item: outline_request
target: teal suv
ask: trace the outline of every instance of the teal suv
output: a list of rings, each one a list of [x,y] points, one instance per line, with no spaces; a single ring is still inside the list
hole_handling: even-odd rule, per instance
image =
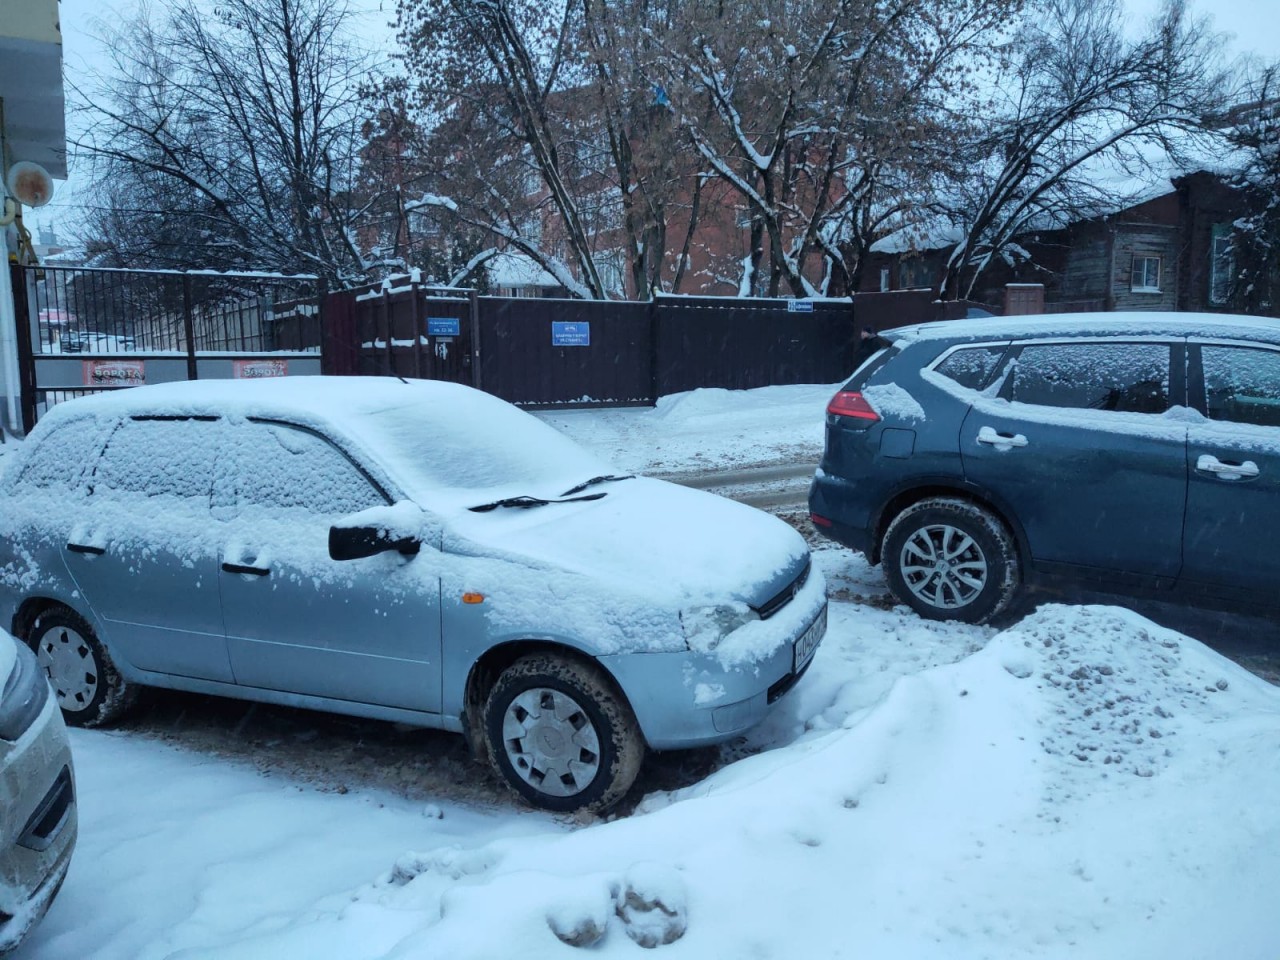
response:
[[[1075,582],[1109,592],[1202,602],[1224,608],[1275,606],[1280,560],[1264,532],[1280,528],[1280,320],[1213,315],[1167,314],[1078,314],[1056,317],[995,319],[928,324],[892,332],[890,345],[866,361],[831,400],[826,417],[826,447],[808,499],[817,530],[881,563],[894,596],[927,618],[982,623],[1000,615],[1028,587]]]

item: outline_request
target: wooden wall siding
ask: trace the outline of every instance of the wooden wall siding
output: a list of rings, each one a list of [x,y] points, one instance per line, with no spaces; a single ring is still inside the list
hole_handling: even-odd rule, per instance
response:
[[[1230,304],[1210,302],[1212,231],[1215,224],[1232,222],[1248,213],[1246,199],[1237,191],[1223,184],[1211,175],[1199,173],[1182,179],[1180,192],[1183,200],[1184,240],[1181,261],[1179,309],[1191,311],[1230,312]]]
[[[1177,309],[1178,294],[1179,252],[1177,228],[1152,225],[1117,224],[1115,228],[1114,247],[1113,302],[1116,311],[1172,311]],[[1160,293],[1153,293],[1132,291],[1134,256],[1139,257],[1159,257],[1161,261]]]
[[[1067,301],[1106,299],[1108,292],[1107,279],[1111,271],[1110,250],[1106,228],[1093,227],[1087,230],[1078,231],[1076,242],[1070,247],[1058,293],[1058,300]]]

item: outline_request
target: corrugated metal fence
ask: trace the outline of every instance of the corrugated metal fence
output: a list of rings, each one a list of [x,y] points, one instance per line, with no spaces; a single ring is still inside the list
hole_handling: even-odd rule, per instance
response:
[[[742,389],[781,384],[837,382],[849,373],[856,330],[849,300],[805,301],[664,297],[647,303],[480,297],[466,291],[406,283],[332,295],[326,306],[326,371],[337,374],[377,374],[442,379],[472,384],[509,401],[527,406],[647,404],[664,395],[702,387]]]

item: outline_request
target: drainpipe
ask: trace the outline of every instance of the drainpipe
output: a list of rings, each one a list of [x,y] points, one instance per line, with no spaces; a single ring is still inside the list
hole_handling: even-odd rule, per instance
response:
[[[17,201],[9,197],[3,181],[8,168],[8,148],[5,135],[3,98],[0,98],[0,221],[4,221],[0,228],[0,380],[5,396],[7,415],[5,426],[11,433],[19,434],[23,431],[19,412],[19,392],[21,388],[18,364],[14,292],[11,281],[8,236],[9,212],[17,210]]]
[[[0,381],[3,385],[7,415],[5,426],[11,433],[19,434],[23,431],[19,412],[19,392],[21,388],[17,354],[15,292],[12,288],[8,244],[3,229],[0,228],[0,283]]]

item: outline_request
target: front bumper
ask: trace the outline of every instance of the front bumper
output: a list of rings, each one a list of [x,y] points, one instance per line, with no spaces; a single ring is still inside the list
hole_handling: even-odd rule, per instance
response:
[[[50,697],[39,718],[17,743],[0,743],[0,822],[4,827],[0,840],[0,953],[17,945],[44,914],[65,877],[75,844],[78,829],[71,752],[55,698]]]
[[[821,617],[825,625],[827,606],[824,580],[815,570],[809,581],[815,585],[812,595],[806,590],[769,620],[787,638],[763,658],[727,667],[715,653],[655,653],[610,655],[598,659],[620,684],[630,703],[649,747],[658,750],[690,748],[724,742],[762,722],[772,705],[790,690],[813,662],[812,655],[796,669],[794,644]]]

